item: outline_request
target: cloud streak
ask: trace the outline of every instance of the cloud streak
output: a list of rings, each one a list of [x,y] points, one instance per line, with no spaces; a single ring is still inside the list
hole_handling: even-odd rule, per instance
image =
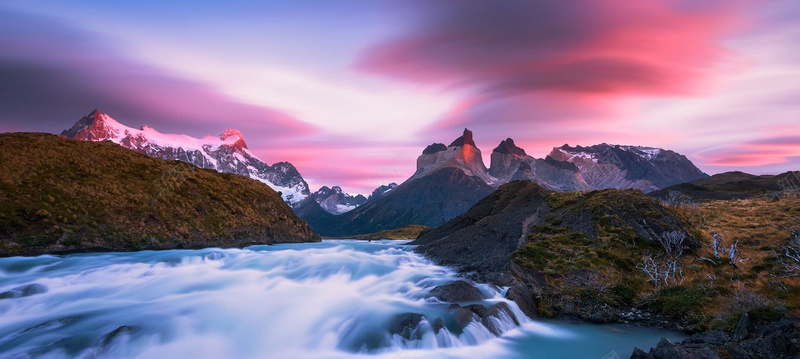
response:
[[[669,95],[692,93],[704,77],[704,71],[726,52],[717,41],[722,36],[737,30],[743,26],[743,1],[706,1],[699,3],[669,0],[638,1],[634,0],[616,0],[599,2],[590,0],[502,0],[489,2],[477,0],[438,0],[418,3],[430,16],[425,17],[412,32],[368,49],[356,66],[362,70],[415,82],[442,84],[448,86],[473,88],[485,96],[503,96],[540,91],[586,94]]]

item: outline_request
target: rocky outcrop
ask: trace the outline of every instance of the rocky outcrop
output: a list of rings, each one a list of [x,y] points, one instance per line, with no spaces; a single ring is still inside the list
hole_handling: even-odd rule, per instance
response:
[[[427,147],[417,159],[417,171],[405,182],[411,182],[415,180],[423,178],[444,168],[457,168],[464,172],[467,176],[476,177],[487,184],[491,184],[496,181],[490,177],[482,159],[481,152],[475,145],[473,138],[473,134],[469,129],[464,129],[463,135],[456,139],[448,146],[443,149],[443,145],[435,143]]]
[[[149,156],[169,160],[177,160],[195,165],[197,167],[246,176],[265,183],[275,190],[281,192],[284,200],[291,204],[297,204],[310,194],[308,185],[294,166],[288,162],[278,162],[270,166],[259,159],[249,150],[241,132],[233,129],[227,129],[218,137],[209,136],[199,139],[183,135],[163,134],[148,126],[144,126],[139,130],[122,125],[106,114],[94,110],[88,115],[82,118],[71,128],[62,132],[62,137],[87,141],[110,141],[127,148]]]
[[[480,201],[468,211],[442,225],[424,233],[411,244],[419,245],[416,250],[433,258],[439,263],[457,267],[464,271],[479,271],[483,273],[499,273],[506,272],[511,254],[525,242],[530,227],[534,224],[542,221],[547,211],[545,199],[549,192],[539,186],[528,181],[517,181],[503,186]]]
[[[734,330],[730,333],[714,330],[706,332],[698,333],[679,343],[673,343],[666,339],[662,339],[657,345],[648,352],[635,348],[630,359],[706,359],[729,358],[738,359],[761,358],[797,358],[800,354],[800,319],[784,319],[754,327],[750,321],[748,314],[744,312]]]
[[[13,133],[0,135],[0,211],[0,255],[34,255],[50,253],[213,247],[239,247],[254,244],[319,241],[319,237],[306,223],[295,215],[279,194],[263,183],[241,176],[201,169],[182,162],[164,160],[147,156],[109,142],[92,142],[78,141],[45,134]]]

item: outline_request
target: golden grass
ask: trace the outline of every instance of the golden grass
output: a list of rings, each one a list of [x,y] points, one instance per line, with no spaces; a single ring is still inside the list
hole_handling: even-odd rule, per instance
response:
[[[724,201],[720,200],[703,202],[693,206],[689,205],[670,208],[687,224],[692,226],[703,246],[683,258],[684,274],[686,281],[695,285],[711,286],[711,277],[716,278],[714,286],[729,289],[732,293],[743,292],[758,293],[768,299],[780,301],[795,315],[800,314],[800,276],[794,276],[785,270],[779,259],[792,236],[792,231],[800,230],[800,198],[791,196],[774,199],[764,196],[749,199]],[[722,314],[729,310],[731,298],[727,296],[720,296],[708,304],[707,311],[711,314]],[[720,259],[714,258],[713,241],[713,233],[717,233],[722,240],[725,253]],[[740,255],[735,262],[731,263],[729,257],[731,245],[737,243]],[[708,258],[718,262],[715,264],[702,258]]]

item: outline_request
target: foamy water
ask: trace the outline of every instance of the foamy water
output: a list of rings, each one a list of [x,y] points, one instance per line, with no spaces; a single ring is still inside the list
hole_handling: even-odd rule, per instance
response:
[[[601,358],[613,352],[627,358],[634,346],[649,348],[662,336],[680,338],[672,332],[620,326],[599,326],[531,321],[490,285],[477,285],[486,299],[478,303],[488,307],[506,301],[517,320],[504,314],[489,319],[500,335],[494,335],[477,317],[463,329],[455,328],[451,303],[441,303],[430,295],[431,288],[458,279],[455,271],[434,264],[399,242],[326,241],[312,244],[290,244],[233,249],[176,250],[4,258],[0,259],[0,358],[26,358],[392,358]],[[424,315],[410,340],[389,331],[390,324],[406,312]],[[439,318],[445,326],[437,332],[432,323]]]

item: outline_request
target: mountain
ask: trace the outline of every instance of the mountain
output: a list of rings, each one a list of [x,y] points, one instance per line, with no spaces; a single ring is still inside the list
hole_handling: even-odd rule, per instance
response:
[[[482,161],[480,151],[474,144],[471,131],[465,129],[463,135],[449,145],[435,144],[427,147],[419,157],[415,174],[401,184],[387,190],[377,189],[367,202],[353,210],[337,216],[323,214],[312,202],[306,200],[296,208],[298,215],[309,222],[313,229],[324,236],[338,237],[372,233],[413,224],[436,226],[464,212],[482,198],[495,189],[486,182],[492,181]]]
[[[677,217],[653,199],[638,191],[610,189],[587,192],[552,192],[529,181],[515,181],[504,185],[480,201],[463,214],[452,219],[440,226],[423,233],[411,244],[420,245],[416,250],[432,257],[442,264],[496,278],[508,271],[512,254],[524,245],[542,235],[575,233],[572,237],[580,237],[591,243],[606,239],[610,236],[624,240],[658,243],[658,237],[667,231],[678,230],[687,235],[687,245],[696,246],[695,241]]]
[[[695,200],[715,200],[746,199],[771,193],[788,192],[796,194],[800,191],[800,171],[788,172],[777,175],[753,175],[737,171],[717,174],[710,177],[671,186],[649,193],[650,196],[664,200],[677,196],[674,200],[690,199]]]
[[[469,177],[475,177],[487,184],[493,184],[496,180],[490,176],[482,160],[481,152],[474,143],[472,130],[464,129],[463,135],[454,140],[448,147],[441,143],[434,143],[425,148],[417,160],[417,171],[405,182],[410,182],[427,176],[439,170],[447,168],[457,168]]]
[[[319,241],[319,236],[312,231],[306,222],[295,216],[291,209],[274,190],[260,182],[241,176],[203,169],[179,161],[168,161],[144,155],[109,142],[85,142],[36,133],[0,133],[0,255],[36,255],[47,253],[214,247],[239,247],[254,244]]]
[[[162,134],[147,125],[138,130],[123,125],[107,115],[95,110],[88,115],[82,118],[71,128],[62,132],[62,137],[87,141],[110,141],[132,150],[154,157],[169,160],[178,160],[189,163],[201,168],[216,170],[220,172],[239,174],[261,181],[282,194],[283,199],[290,204],[297,204],[310,194],[308,185],[294,166],[288,162],[279,162],[270,166],[256,157],[248,148],[241,133],[237,130],[229,129],[217,137],[207,136],[201,139],[179,134]]]
[[[394,189],[399,185],[393,182],[386,185],[382,185],[376,188],[371,194],[367,200],[368,201],[375,199],[389,192]]]
[[[491,163],[488,174],[496,179],[496,184],[502,184],[517,180],[529,180],[547,189],[559,191],[578,191],[595,189],[587,184],[577,166],[568,162],[558,162],[551,159],[537,159],[526,154],[522,148],[516,146],[513,139],[509,138],[500,143],[493,151],[491,155]]]
[[[586,183],[595,189],[616,188],[631,188],[649,192],[676,184],[688,182],[709,177],[684,156],[669,150],[649,147],[610,145],[604,143],[597,145],[586,147],[579,146],[573,147],[566,145],[554,148],[548,157],[557,162],[565,162],[573,164],[577,167]]]
[[[395,187],[379,187],[361,207],[338,216],[322,213],[317,203],[303,203],[295,207],[298,215],[307,220],[315,230],[323,235],[337,237],[371,233],[412,224],[437,226],[463,213],[477,202],[503,184],[519,180],[529,180],[548,190],[559,191],[587,191],[609,188],[630,188],[651,191],[672,184],[707,177],[685,157],[671,151],[646,147],[598,145],[589,147],[557,147],[544,160],[531,157],[510,138],[503,141],[493,150],[489,169],[484,165],[480,150],[476,147],[472,132],[465,128],[462,135],[446,146],[442,143],[434,143],[426,147],[418,158],[416,171],[409,179]]]
[[[311,194],[311,197],[319,204],[321,208],[330,213],[336,215],[344,213],[354,209],[359,206],[365,203],[368,200],[363,195],[359,194],[355,196],[343,192],[339,186],[330,187],[324,186],[317,191]]]

